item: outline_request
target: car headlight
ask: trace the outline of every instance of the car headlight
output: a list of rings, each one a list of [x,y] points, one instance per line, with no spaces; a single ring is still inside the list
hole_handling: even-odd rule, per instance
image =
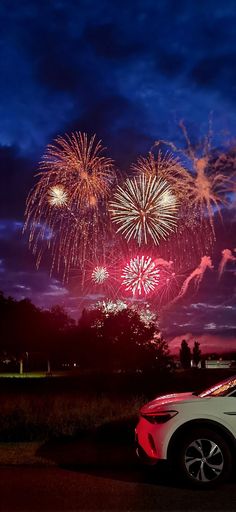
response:
[[[170,410],[164,410],[166,411],[161,411],[155,412],[153,411],[149,413],[146,412],[144,413],[141,412],[141,417],[145,418],[147,420],[151,423],[165,423],[178,414],[178,411]]]

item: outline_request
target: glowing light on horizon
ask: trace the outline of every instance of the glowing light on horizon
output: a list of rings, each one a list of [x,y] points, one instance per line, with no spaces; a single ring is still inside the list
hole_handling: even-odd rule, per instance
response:
[[[151,292],[154,291],[159,282],[159,270],[156,266],[153,260],[148,256],[138,256],[135,258],[131,259],[129,263],[124,267],[121,277],[123,278],[123,283],[126,291],[131,291],[133,295],[139,294],[140,296],[143,292],[146,295]]]
[[[107,280],[109,276],[109,272],[107,271],[106,267],[102,266],[97,266],[93,271],[91,276],[93,281],[97,284],[102,284]]]
[[[157,245],[161,239],[165,239],[176,227],[177,219],[178,202],[169,184],[164,180],[155,177],[142,175],[132,179],[127,179],[123,186],[118,186],[117,191],[114,195],[114,199],[110,203],[111,220],[118,225],[117,232],[123,234],[128,242],[132,238],[136,239],[139,245],[143,243],[147,244],[150,239]]]

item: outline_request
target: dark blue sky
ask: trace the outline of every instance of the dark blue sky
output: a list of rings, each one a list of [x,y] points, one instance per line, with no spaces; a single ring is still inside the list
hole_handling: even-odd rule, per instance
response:
[[[113,1],[75,0],[2,0],[0,4],[1,62],[0,97],[0,289],[18,298],[28,296],[42,306],[62,301],[75,312],[79,301],[56,279],[50,279],[47,265],[36,273],[33,258],[27,248],[27,241],[21,234],[25,200],[40,158],[46,145],[57,135],[76,130],[86,131],[91,134],[95,132],[100,137],[119,167],[126,170],[137,156],[146,153],[157,138],[168,139],[180,145],[185,144],[177,123],[184,118],[194,144],[206,133],[209,113],[213,112],[214,145],[219,148],[228,137],[236,135],[236,5],[234,0],[144,0]],[[191,297],[171,312],[165,322],[171,333],[215,331],[227,335],[236,333],[235,283],[225,275],[220,285],[212,278],[208,278],[197,296]],[[236,246],[235,232],[236,215],[233,209],[217,248],[218,256],[226,243],[232,248]],[[216,309],[194,307],[198,303],[218,305],[217,316]]]

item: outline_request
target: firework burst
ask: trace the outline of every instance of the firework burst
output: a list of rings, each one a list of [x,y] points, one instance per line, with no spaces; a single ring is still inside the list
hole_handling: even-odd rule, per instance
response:
[[[123,284],[126,291],[132,291],[133,296],[137,294],[141,296],[143,292],[146,295],[154,291],[159,282],[159,271],[151,257],[146,256],[137,257],[130,260],[130,261],[124,268],[121,276],[123,280]]]
[[[180,291],[176,297],[168,304],[169,306],[173,304],[183,297],[187,292],[190,285],[193,281],[196,291],[198,289],[207,269],[213,270],[212,269],[214,268],[212,262],[211,258],[206,255],[201,258],[200,264],[199,264],[189,275],[184,281],[181,287]]]
[[[158,294],[155,295],[154,300],[158,305],[159,310],[163,309],[172,300],[177,296],[179,292],[184,279],[184,274],[176,270],[173,261],[168,261],[162,260],[159,258],[154,262],[160,267],[160,280],[158,288]]]
[[[43,252],[42,244],[49,249],[52,255],[52,263],[51,272],[56,267],[58,272],[63,267],[64,279],[67,278],[71,267],[83,266],[85,257],[94,257],[98,250],[98,242],[101,238],[105,241],[108,230],[107,199],[115,177],[112,160],[101,155],[103,149],[100,141],[96,144],[94,136],[89,140],[86,134],[76,132],[70,136],[58,137],[53,145],[49,145],[45,155],[40,164],[40,171],[37,175],[38,181],[30,193],[27,200],[25,229],[30,228],[29,242],[30,246],[37,257],[37,262],[39,266]],[[49,240],[45,235],[48,229],[52,232],[52,236]]]
[[[101,301],[98,301],[93,307],[93,309],[97,309],[104,313],[108,316],[110,314],[115,314],[128,308],[128,305],[123,301],[119,299],[115,301],[113,301],[109,299]]]
[[[51,206],[62,207],[66,205],[68,200],[68,195],[66,191],[63,186],[59,185],[56,185],[49,188],[48,193],[48,201],[50,205]]]
[[[46,171],[46,175],[43,173],[38,174],[47,181],[51,181],[55,184],[55,180],[68,190],[69,198],[69,202],[79,208],[86,209],[92,207],[96,207],[100,200],[108,196],[110,190],[110,186],[114,176],[112,159],[101,156],[103,149],[100,141],[95,143],[95,135],[89,140],[85,133],[75,132],[71,136],[59,137],[55,140],[55,144],[47,147],[46,153],[40,165],[41,171]]]
[[[91,277],[95,284],[103,284],[108,278],[109,277],[109,273],[106,267],[102,266],[96,266],[93,271]]]
[[[236,158],[229,154],[229,158],[225,153],[215,154],[211,146],[212,134],[211,125],[209,128],[209,132],[202,143],[195,148],[192,145],[186,127],[182,121],[180,124],[186,143],[186,149],[179,149],[171,142],[160,140],[155,143],[156,148],[164,144],[169,146],[173,152],[181,154],[191,167],[190,171],[182,165],[171,168],[171,166],[165,170],[165,178],[177,192],[180,188],[188,200],[189,207],[197,212],[202,222],[207,216],[211,227],[214,234],[214,214],[216,210],[221,217],[221,208],[229,203],[229,194],[235,192],[236,182],[236,174],[235,170]],[[230,160],[230,166],[225,164]],[[226,173],[224,169],[228,169]]]
[[[172,153],[167,151],[164,155],[161,150],[159,150],[156,157],[152,151],[150,151],[147,157],[139,157],[136,163],[131,166],[132,170],[139,175],[144,174],[148,176],[155,176],[167,180],[170,174],[177,174],[180,170],[181,166],[179,158],[175,157]]]
[[[143,243],[147,244],[150,238],[157,246],[162,238],[166,239],[167,235],[176,228],[177,216],[178,202],[169,184],[164,180],[143,174],[135,178],[126,180],[123,187],[118,186],[113,201],[110,202],[110,208],[111,218],[114,223],[118,225],[117,231],[123,234],[128,241],[132,238],[136,239],[139,245]]]

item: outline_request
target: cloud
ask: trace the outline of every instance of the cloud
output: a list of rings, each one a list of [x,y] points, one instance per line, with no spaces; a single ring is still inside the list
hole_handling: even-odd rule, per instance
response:
[[[140,56],[140,52],[142,52],[142,46],[139,41],[134,42],[130,41],[127,41],[127,36],[122,29],[122,25],[117,26],[116,23],[111,23],[101,24],[96,26],[88,27],[84,34],[85,37],[90,43],[93,47],[96,54],[105,58],[113,60],[127,60]]]
[[[204,329],[208,331],[209,330],[216,330],[217,327],[215,323],[213,322],[209,323],[208,323],[204,325]]]
[[[236,54],[231,52],[226,54],[217,55],[200,60],[193,69],[191,73],[193,80],[200,86],[212,89],[227,97],[229,99],[233,100],[234,96],[234,85],[236,78]],[[224,82],[224,88],[221,87]]]
[[[178,138],[176,122],[182,115],[199,127],[213,107],[216,112],[215,117],[222,119],[226,114],[236,124],[235,113],[228,104],[235,77],[234,55],[232,49],[235,43],[234,19],[235,11],[234,5],[230,3],[227,9],[222,9],[219,2],[215,1],[211,10],[203,8],[202,2],[193,7],[192,2],[182,1],[177,4],[170,0],[163,2],[148,1],[143,5],[133,0],[124,6],[104,0],[95,5],[94,2],[81,2],[80,7],[72,0],[56,2],[40,2],[25,0],[24,5],[14,2],[14,9],[8,10],[4,2],[1,6],[2,61],[4,65],[2,72],[5,82],[0,90],[0,108],[1,116],[0,139],[4,145],[15,145],[27,154],[40,154],[48,141],[57,133],[61,133],[75,120],[77,130],[89,114],[89,132],[106,122],[102,110],[107,98],[113,96],[114,104],[108,130],[112,129],[115,141],[116,131],[115,126],[139,126],[146,135]],[[120,97],[133,107],[129,113],[119,109]],[[93,122],[93,115],[102,121]],[[206,76],[208,88],[202,83]],[[226,100],[219,103],[219,95]]]
[[[198,309],[203,310],[206,308],[212,310],[219,310],[223,312],[223,311],[227,310],[231,310],[235,309],[236,311],[236,306],[223,304],[217,304],[199,303],[193,303],[189,306],[191,310],[192,309]]]
[[[34,168],[32,162],[26,158],[21,156],[15,147],[0,147],[0,218],[4,217],[5,219],[17,217],[23,217],[23,215],[25,204],[25,200],[32,185],[32,176]]]

